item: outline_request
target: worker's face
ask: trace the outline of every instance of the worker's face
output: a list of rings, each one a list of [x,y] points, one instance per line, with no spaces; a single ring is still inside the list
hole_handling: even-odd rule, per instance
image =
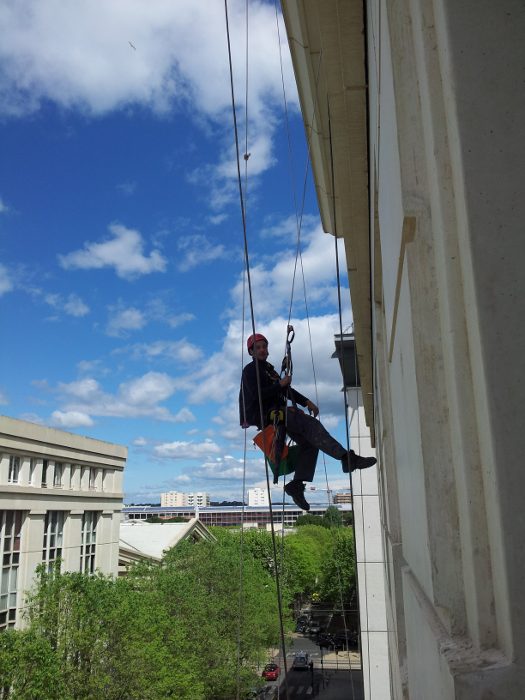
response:
[[[259,360],[265,361],[268,356],[268,344],[264,341],[261,340],[254,343],[252,354]]]

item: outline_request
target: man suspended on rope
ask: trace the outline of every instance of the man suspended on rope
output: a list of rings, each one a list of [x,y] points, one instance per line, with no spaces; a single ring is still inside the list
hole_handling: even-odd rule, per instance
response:
[[[239,399],[241,427],[257,426],[261,430],[272,422],[271,414],[275,411],[285,412],[285,431],[298,447],[298,456],[293,480],[285,486],[285,490],[299,508],[309,511],[310,507],[304,496],[305,482],[313,482],[319,450],[340,461],[344,473],[370,467],[377,463],[375,458],[356,455],[353,450],[348,451],[332,437],[319,421],[315,419],[319,412],[318,407],[311,401],[291,387],[292,376],[288,374],[281,378],[272,365],[267,360],[268,354],[268,341],[262,334],[250,335],[247,341],[247,349],[253,360],[243,368]],[[259,369],[259,376],[263,417],[261,422],[256,363]],[[294,406],[287,406],[288,399],[308,409],[309,415]]]

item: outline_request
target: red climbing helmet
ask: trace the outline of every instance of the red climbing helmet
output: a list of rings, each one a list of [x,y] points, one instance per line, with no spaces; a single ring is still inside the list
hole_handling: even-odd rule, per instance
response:
[[[267,343],[265,344],[269,344],[267,339],[264,335],[256,333],[256,334],[251,335],[247,340],[247,347],[248,353],[251,353],[251,351],[254,345],[257,341],[263,341]]]

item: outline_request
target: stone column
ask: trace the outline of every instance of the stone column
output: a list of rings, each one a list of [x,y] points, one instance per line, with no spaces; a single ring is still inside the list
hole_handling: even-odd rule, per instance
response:
[[[71,489],[78,492],[81,488],[81,467],[76,464],[71,464]]]
[[[78,572],[80,568],[81,534],[83,510],[71,510],[64,527],[63,550],[63,568],[65,571]]]
[[[23,619],[20,610],[25,607],[25,599],[24,592],[30,591],[34,586],[36,581],[35,576],[36,569],[42,562],[42,552],[46,510],[31,510],[25,518],[22,530],[20,558],[20,563],[18,575],[18,605],[16,627],[18,629],[23,628],[27,624]]]
[[[30,481],[30,469],[31,459],[28,457],[20,457],[20,466],[18,482],[21,485],[29,485]]]
[[[9,463],[10,455],[6,454],[2,454],[0,458],[0,484],[3,485],[8,483]]]

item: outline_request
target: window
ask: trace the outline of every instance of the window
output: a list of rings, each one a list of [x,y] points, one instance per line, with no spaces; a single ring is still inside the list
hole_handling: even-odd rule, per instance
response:
[[[91,490],[95,490],[96,486],[95,487],[96,480],[95,482],[96,476],[96,469],[94,468],[89,468],[89,489]]]
[[[18,483],[20,466],[20,457],[18,456],[11,455],[9,459],[8,483]]]
[[[82,523],[82,537],[80,563],[80,571],[84,573],[94,573],[95,569],[96,532],[96,528],[98,519],[98,513],[93,511],[87,511],[83,514]]]
[[[47,487],[47,478],[48,464],[48,460],[43,460],[42,471],[42,476],[41,485],[43,488]]]
[[[63,533],[65,514],[63,511],[47,511],[46,515],[43,541],[42,562],[46,564],[49,572],[55,562],[60,559],[62,555]]]
[[[16,618],[17,587],[21,534],[23,511],[0,511],[0,553],[2,565],[0,577],[0,629],[14,626]]]
[[[63,464],[59,462],[55,462],[54,478],[53,483],[54,488],[62,488],[62,480],[63,468]]]

